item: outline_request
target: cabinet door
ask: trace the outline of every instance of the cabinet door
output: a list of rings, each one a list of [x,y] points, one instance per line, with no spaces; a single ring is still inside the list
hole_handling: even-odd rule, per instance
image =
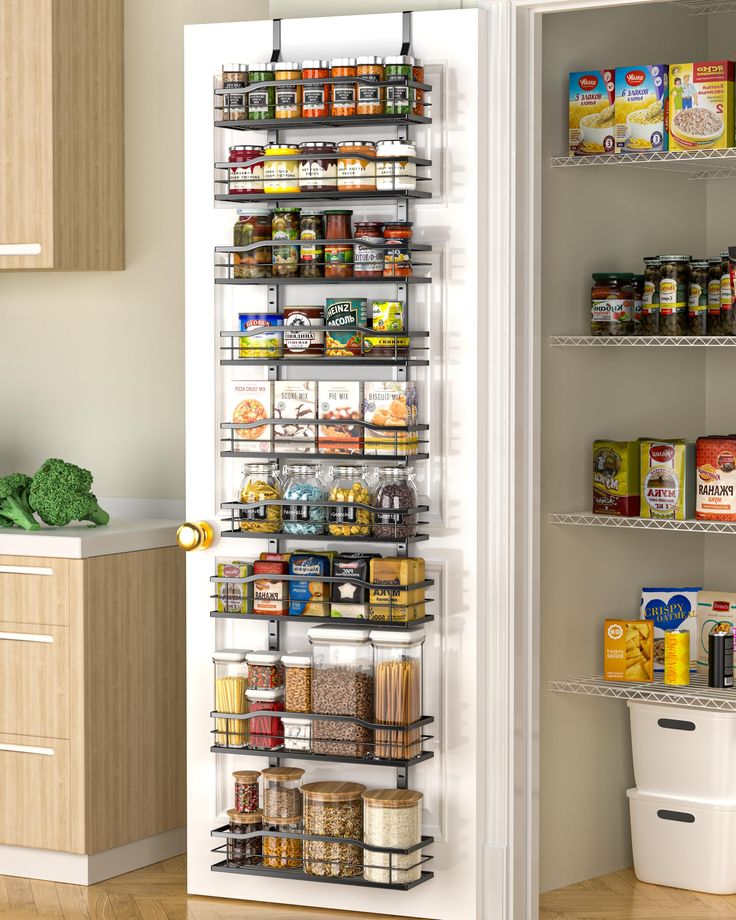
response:
[[[82,561],[51,558],[0,556],[0,620],[14,623],[52,625],[69,625],[70,596],[73,578],[79,571]]]
[[[0,269],[43,269],[53,267],[53,174],[52,15],[51,0],[2,0],[0,6],[0,117]]]

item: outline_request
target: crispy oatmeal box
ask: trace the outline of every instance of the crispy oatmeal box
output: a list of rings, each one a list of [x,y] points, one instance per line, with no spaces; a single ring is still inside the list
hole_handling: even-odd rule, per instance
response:
[[[233,380],[228,383],[225,395],[225,421],[231,423],[254,423],[272,417],[272,387],[270,381],[255,381]],[[237,452],[250,453],[256,451],[267,453],[271,451],[272,435],[272,426],[263,424],[247,428],[227,429],[222,430],[222,438],[234,437],[232,449]],[[231,449],[229,443],[225,441],[224,449]]]

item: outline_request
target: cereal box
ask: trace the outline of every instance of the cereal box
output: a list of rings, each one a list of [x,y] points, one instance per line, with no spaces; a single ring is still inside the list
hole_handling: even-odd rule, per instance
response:
[[[362,427],[350,424],[351,421],[360,421],[362,417],[362,389],[360,381],[319,381],[318,386],[318,416],[320,420],[333,420],[342,424],[320,424],[319,429],[319,447],[321,453],[340,454],[344,455],[360,453],[362,445]]]
[[[668,123],[670,150],[720,149],[734,146],[734,62],[727,60],[718,61],[671,64],[669,68],[669,100]]]
[[[615,137],[615,69],[576,72],[569,74],[569,156],[593,155],[607,153],[612,154],[616,152]]]
[[[697,438],[696,453],[697,475],[696,518],[706,520],[736,521],[736,436],[709,436]]]
[[[224,583],[217,582],[216,587],[217,600],[216,607],[217,612],[238,613],[248,613],[248,601],[252,594],[252,584]],[[218,577],[237,578],[245,578],[253,574],[253,564],[237,560],[218,562],[216,571]]]
[[[396,430],[417,424],[418,406],[418,397],[415,384],[403,381],[379,381],[364,383],[364,421],[376,427],[365,429],[365,454],[416,454],[418,441],[416,432]],[[385,433],[379,429],[386,428]]]
[[[233,437],[232,447],[227,442],[224,448],[239,452],[271,452],[272,431],[270,425],[254,424],[260,421],[271,418],[272,410],[272,389],[270,381],[249,381],[235,380],[228,383],[226,390],[225,421],[229,423],[251,423],[249,428],[223,429],[222,438]]]
[[[317,427],[314,421],[316,417],[316,383],[312,381],[275,381],[273,386],[274,398],[274,407],[273,411],[275,419],[291,419],[295,421],[274,424],[274,450],[278,452],[315,453]]]
[[[697,665],[698,671],[707,673],[709,661],[709,643],[708,638],[712,627],[721,622],[730,622],[736,629],[736,594],[728,592],[720,592],[704,590],[699,592],[697,606],[697,643],[694,650],[697,654]]]
[[[663,672],[665,660],[665,634],[670,631],[679,630],[690,634],[690,671],[697,671],[697,653],[698,635],[697,622],[699,587],[669,588],[643,587],[642,592],[640,613],[642,619],[651,620],[654,628],[653,639],[654,672]]]
[[[638,516],[640,508],[639,489],[640,454],[638,441],[620,442],[608,440],[595,440],[593,446],[593,514],[633,517]]]
[[[668,66],[660,64],[618,68],[615,72],[615,118],[616,150],[620,153],[647,151],[660,151],[668,149],[667,121],[668,95]]]
[[[684,440],[675,440],[666,442],[641,439],[640,444],[640,516],[646,518],[681,520],[693,519],[695,508],[695,445]]]
[[[651,620],[628,620],[606,619],[604,631],[604,667],[603,672],[605,680],[622,681],[647,682],[653,680],[653,624]]]

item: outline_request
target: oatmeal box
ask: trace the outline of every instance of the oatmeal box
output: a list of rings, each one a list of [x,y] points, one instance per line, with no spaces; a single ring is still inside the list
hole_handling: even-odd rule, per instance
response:
[[[722,149],[734,146],[734,62],[727,60],[671,64],[669,70],[669,101],[668,122],[670,150]]]
[[[616,151],[620,153],[634,153],[644,151],[662,151],[668,149],[667,117],[668,101],[668,65],[655,64],[632,67],[617,68],[615,72],[615,123]]]
[[[607,153],[612,154],[616,152],[615,133],[615,69],[574,72],[569,74],[569,156],[593,155]]]

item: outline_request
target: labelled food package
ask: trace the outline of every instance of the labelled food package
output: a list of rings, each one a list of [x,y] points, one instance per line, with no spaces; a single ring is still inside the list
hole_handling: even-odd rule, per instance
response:
[[[684,440],[659,441],[640,439],[640,517],[645,518],[681,520],[693,519],[695,511],[695,445]]]
[[[366,327],[368,318],[367,309],[367,300],[363,298],[327,298],[325,309],[325,326],[330,327],[326,334],[326,355],[334,357],[361,355],[362,351],[362,334],[354,329],[358,326]]]
[[[304,576],[289,583],[289,616],[306,616],[325,617],[329,616],[329,584],[323,581],[324,576],[330,576],[331,562],[329,556],[319,553],[302,553],[294,552],[289,563],[289,575]]]
[[[267,575],[284,575],[289,573],[289,564],[281,561],[271,561],[257,560],[253,566],[253,574],[257,576],[264,576],[254,581],[253,600],[253,613],[271,616],[282,616],[287,614],[288,592],[288,582],[279,580],[268,579]]]
[[[736,593],[711,591],[704,589],[699,592],[697,604],[697,644],[695,650],[697,654],[697,669],[702,674],[708,674],[709,650],[709,635],[712,628],[720,622],[729,622],[736,628]],[[693,648],[691,644],[691,653]]]
[[[736,521],[736,435],[728,436],[708,436],[698,438],[696,444],[696,483],[697,487],[696,504],[696,518],[704,520]]]
[[[239,338],[239,358],[249,358],[280,357],[282,349],[282,335],[279,329],[285,324],[282,314],[239,314],[239,325],[240,331],[250,333]]]
[[[376,357],[381,356],[388,357],[405,356],[408,351],[410,340],[408,336],[386,335],[386,333],[396,333],[406,331],[405,307],[402,301],[379,301],[373,300],[371,304],[371,327],[377,335],[365,335],[363,342],[363,348],[364,354],[370,354]]]
[[[425,578],[425,560],[420,557],[387,557],[370,559],[370,581],[372,585],[369,596],[371,620],[376,620],[405,622],[424,617],[425,613],[425,588],[417,588],[407,590],[406,586],[423,582]]]
[[[605,69],[569,73],[569,156],[613,154],[616,152],[615,127],[615,69]]]
[[[595,440],[593,444],[593,513],[614,516],[635,517],[639,515],[640,507],[640,449],[638,440],[623,442],[608,440]]]
[[[723,149],[734,146],[734,62],[726,60],[669,64],[669,97],[668,116],[669,150]]]
[[[647,682],[653,680],[653,636],[654,628],[651,620],[630,620],[606,619],[604,625],[604,663],[603,672],[605,680],[620,681]]]
[[[273,382],[273,410],[274,418],[288,420],[274,424],[274,448],[275,452],[315,454],[317,429],[315,422],[316,416],[316,381],[296,381],[278,380]]]
[[[232,380],[227,384],[225,392],[225,421],[229,423],[253,423],[247,428],[225,429],[222,433],[223,438],[233,437],[232,448],[235,452],[272,452],[272,426],[267,424],[259,425],[258,421],[272,418],[272,387],[270,381],[258,381]],[[230,445],[225,441],[228,450]]]
[[[333,565],[333,576],[337,578],[343,578],[347,580],[332,583],[330,613],[332,617],[341,617],[361,619],[366,619],[369,614],[369,589],[361,585],[356,585],[347,579],[351,579],[369,583],[370,579],[370,560],[381,557],[376,554],[360,553],[344,553],[336,556]]]
[[[216,588],[217,599],[216,608],[217,612],[238,613],[249,613],[248,602],[252,597],[252,583],[239,584],[227,583],[217,583]],[[218,577],[237,578],[246,578],[253,574],[253,563],[237,560],[217,562],[216,572]]]
[[[617,67],[615,73],[615,117],[616,153],[633,153],[645,151],[662,151],[668,149],[667,117],[668,99],[668,64],[655,64],[627,67]]]
[[[333,424],[319,424],[319,448],[321,453],[348,455],[362,452],[362,428],[350,423],[362,420],[362,386],[360,381],[318,381],[318,416],[321,422],[329,421]]]
[[[323,331],[312,331],[310,327],[324,325],[324,308],[320,305],[315,306],[293,306],[284,308],[284,354],[291,357],[311,356],[324,354],[324,347],[325,335]],[[302,248],[302,257],[306,249]]]
[[[376,427],[365,428],[365,454],[412,455],[417,453],[418,441],[417,433],[400,430],[417,424],[418,412],[418,392],[415,384],[407,381],[366,381],[364,385],[364,404],[363,411],[364,421]]]
[[[699,587],[668,588],[644,587],[642,591],[640,611],[642,619],[650,620],[653,624],[654,656],[654,672],[663,672],[665,663],[665,633],[676,630],[690,634],[690,671],[697,672],[698,620],[697,621]]]

